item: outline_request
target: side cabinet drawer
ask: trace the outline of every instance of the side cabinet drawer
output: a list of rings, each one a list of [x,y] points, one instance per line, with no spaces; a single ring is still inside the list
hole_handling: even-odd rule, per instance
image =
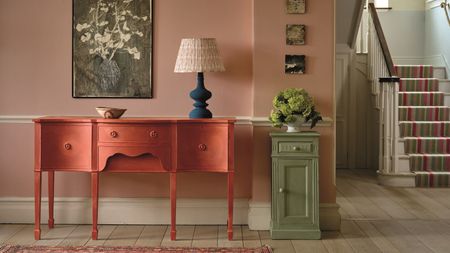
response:
[[[278,152],[281,153],[304,153],[309,154],[314,152],[314,145],[312,141],[311,142],[307,141],[303,142],[297,141],[280,141],[278,144]]]
[[[98,136],[99,142],[119,142],[142,143],[154,144],[156,145],[164,143],[170,142],[170,129],[169,125],[138,125],[140,124],[132,125],[110,125],[106,124],[104,125],[99,125],[98,130]]]
[[[92,126],[84,124],[42,124],[41,129],[42,142],[41,145],[41,167],[45,169],[90,170],[91,166],[92,134]]]
[[[228,126],[225,124],[180,124],[178,127],[177,137],[180,144],[178,148],[178,170],[215,171],[228,171]]]
[[[274,138],[274,141],[272,143],[272,156],[318,156],[318,151],[319,147],[317,139],[307,138],[302,139],[296,138],[288,138],[282,137],[280,138]]]

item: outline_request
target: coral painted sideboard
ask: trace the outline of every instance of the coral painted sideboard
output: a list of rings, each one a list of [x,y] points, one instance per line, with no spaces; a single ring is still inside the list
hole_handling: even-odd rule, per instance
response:
[[[227,228],[228,239],[232,241],[233,207],[234,147],[234,119],[228,118],[198,119],[172,118],[138,118],[106,119],[86,117],[42,117],[34,120],[35,124],[35,166],[34,170],[35,204],[35,240],[40,239],[41,192],[42,172],[48,172],[49,218],[48,225],[51,229],[54,225],[53,205],[54,201],[54,172],[59,171],[83,172],[91,174],[92,214],[92,238],[97,240],[98,234],[97,224],[98,218],[99,174],[105,172],[138,173],[170,173],[171,235],[171,239],[176,240],[176,181],[177,173],[200,172],[226,173],[228,177],[228,224]]]

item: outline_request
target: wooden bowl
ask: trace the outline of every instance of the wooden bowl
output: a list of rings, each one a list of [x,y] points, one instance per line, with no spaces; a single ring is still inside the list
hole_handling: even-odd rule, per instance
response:
[[[106,107],[96,107],[97,112],[104,118],[107,119],[117,119],[119,118],[124,114],[127,109],[116,108]]]

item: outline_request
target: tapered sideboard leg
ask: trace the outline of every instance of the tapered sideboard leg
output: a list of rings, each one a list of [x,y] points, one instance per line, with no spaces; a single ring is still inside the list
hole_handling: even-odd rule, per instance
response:
[[[95,172],[91,173],[91,185],[92,205],[92,239],[97,241],[98,237],[98,230],[97,226],[98,220],[98,202],[99,190],[98,192],[99,186],[99,174],[98,172]]]
[[[170,173],[170,192],[171,212],[171,240],[176,240],[176,173]]]
[[[54,171],[48,171],[48,195],[49,213],[48,226],[49,228],[53,228],[54,226],[54,173],[55,175]]]
[[[40,240],[40,226],[41,206],[41,181],[42,183],[41,176],[41,172],[36,172],[35,170],[34,174],[35,178],[34,180],[35,200],[35,223],[34,234],[35,240]]]
[[[233,240],[233,218],[234,198],[234,172],[229,172],[228,175],[228,224],[227,222],[228,228],[227,227],[228,236],[228,240]]]

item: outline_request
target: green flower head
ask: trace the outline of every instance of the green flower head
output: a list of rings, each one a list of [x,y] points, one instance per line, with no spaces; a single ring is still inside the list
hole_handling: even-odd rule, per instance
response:
[[[319,112],[315,111],[314,102],[312,98],[304,89],[300,88],[289,88],[285,90],[278,93],[274,98],[272,102],[273,106],[273,109],[269,118],[272,123],[274,127],[280,127],[286,123],[292,123],[296,121],[296,115],[299,115],[305,118],[305,122],[312,120],[312,126],[311,128],[315,126],[318,121],[322,119]]]

